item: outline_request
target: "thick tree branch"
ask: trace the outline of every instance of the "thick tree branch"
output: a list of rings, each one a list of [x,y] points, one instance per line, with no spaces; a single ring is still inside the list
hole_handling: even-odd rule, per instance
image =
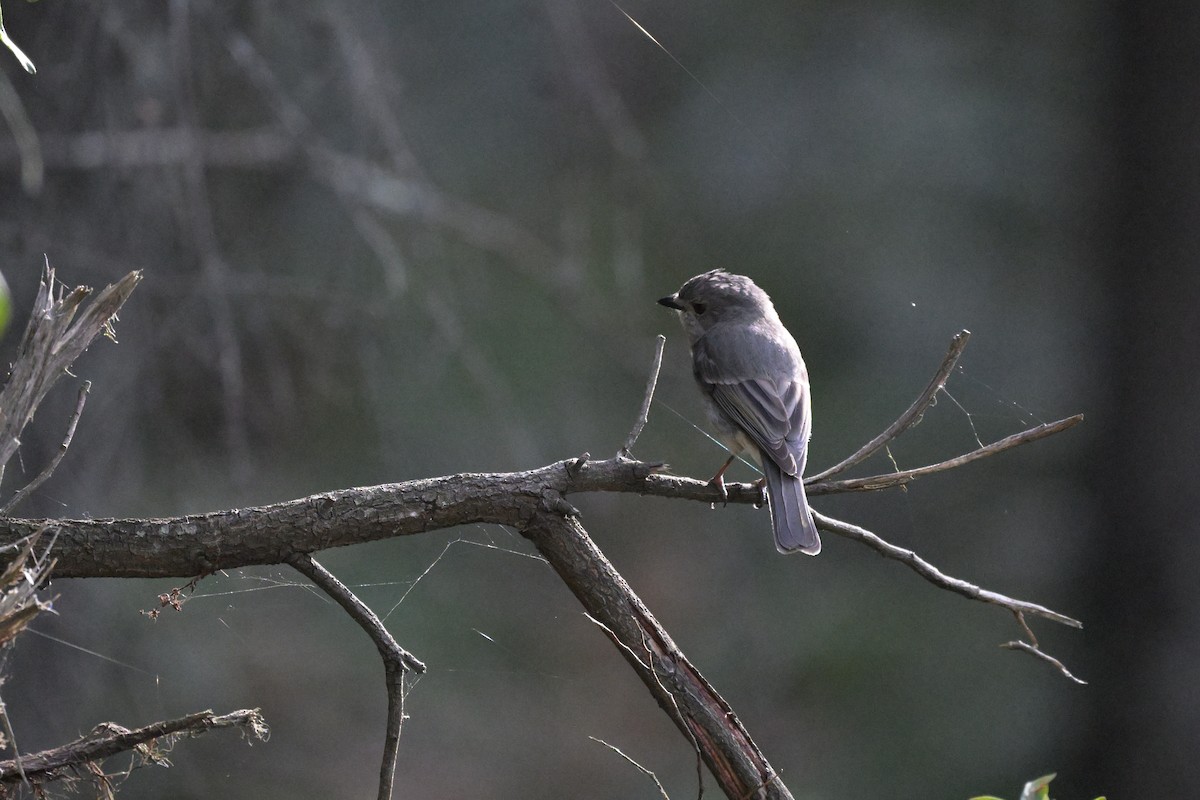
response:
[[[584,607],[590,617],[602,627],[666,713],[695,746],[727,797],[792,798],[789,792],[728,705],[680,651],[661,626],[574,518],[538,511],[520,531],[533,542]]]
[[[383,658],[388,681],[389,721],[379,789],[379,798],[390,798],[403,710],[403,671],[425,667],[400,647],[370,610],[310,556],[318,550],[472,523],[494,523],[515,528],[532,541],[642,679],[652,695],[690,741],[728,797],[792,797],[725,702],[690,663],[577,522],[578,512],[563,498],[571,492],[622,491],[707,501],[757,502],[758,488],[733,484],[723,498],[712,484],[658,473],[661,465],[634,461],[627,456],[646,421],[662,353],[661,337],[642,407],[630,435],[616,457],[595,463],[584,456],[517,473],[467,474],[327,493],[262,507],[155,520],[0,520],[0,548],[47,529],[56,535],[56,577],[189,577],[257,564],[289,563],[323,588],[372,636]],[[53,273],[48,269],[38,304],[48,312],[31,320],[21,352],[31,354],[0,397],[0,456],[11,457],[20,432],[51,384],[113,316],[138,279],[137,272],[125,278],[123,296],[110,286],[72,329],[69,324],[86,291],[54,296]],[[866,543],[881,554],[905,563],[936,586],[1013,611],[1031,641],[1007,645],[1033,653],[1069,672],[1040,650],[1023,617],[1026,612],[1077,627],[1078,621],[1033,603],[1015,600],[944,574],[912,552],[892,545],[870,531],[817,514],[823,529]],[[882,489],[959,466],[1070,427],[1079,417],[1031,429],[938,464],[864,479],[810,480],[810,494]],[[960,332],[929,387],[900,419],[859,451],[817,478],[832,476],[865,459],[919,420],[954,367],[969,334]],[[77,765],[137,745],[130,737],[149,730],[144,740],[169,733],[162,723],[140,731],[97,734],[68,746]],[[12,762],[12,774],[54,774],[55,767],[42,767],[39,755]],[[6,401],[14,384],[26,387]],[[60,353],[65,362],[43,357]]]
[[[61,521],[0,520],[0,545],[45,527],[53,527],[60,537],[56,574],[63,577],[183,577],[258,564],[277,564],[296,554],[465,524],[494,523],[523,530],[532,516],[545,511],[572,517],[579,514],[563,497],[571,492],[624,491],[705,501],[758,502],[761,493],[755,485],[729,484],[727,497],[720,497],[715,486],[689,478],[658,474],[661,465],[635,461],[624,456],[643,425],[654,390],[662,343],[660,341],[640,413],[620,455],[604,461],[590,461],[587,455],[519,473],[465,474],[382,486],[331,492],[270,506],[159,520],[109,520]],[[893,545],[858,526],[818,515],[819,524],[827,530],[867,544],[883,555],[905,563],[935,585],[978,600],[1079,628],[1079,621],[1042,606],[1006,596],[945,575],[911,551]],[[1078,416],[1034,427],[934,465],[863,478],[807,481],[810,495],[882,489],[902,485],[924,476],[961,466],[1069,428],[1083,419]],[[832,475],[862,460],[917,422],[944,386],[970,335],[965,330],[955,337],[935,376],[915,403],[890,427],[848,459],[820,475]],[[1050,659],[1034,645],[1013,647]]]
[[[58,532],[56,577],[189,577],[218,570],[284,562],[292,552],[305,553],[473,523],[493,523],[520,529],[537,511],[556,509],[566,511],[561,496],[576,492],[614,491],[718,503],[722,500],[716,487],[697,479],[654,473],[657,465],[616,457],[605,460],[566,459],[535,470],[512,473],[472,473],[324,493],[272,505],[164,519],[88,520],[42,520],[0,519],[0,546],[45,527]],[[859,527],[822,516],[817,519],[828,531],[870,544]],[[729,502],[754,504],[761,496],[754,484],[727,484]],[[906,552],[874,537],[886,547],[873,549],[908,564]],[[834,484],[813,484],[813,495],[849,491]],[[1042,616],[1062,622],[1070,618],[1051,612]],[[982,595],[972,598],[992,602]]]

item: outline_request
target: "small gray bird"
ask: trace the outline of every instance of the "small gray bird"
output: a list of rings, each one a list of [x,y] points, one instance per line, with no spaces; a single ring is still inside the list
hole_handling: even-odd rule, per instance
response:
[[[806,498],[802,481],[811,429],[811,406],[807,371],[796,342],[783,325],[768,295],[747,277],[717,269],[692,277],[676,293],[658,300],[659,304],[677,310],[690,344],[694,376],[704,396],[708,415],[721,440],[730,448],[731,456],[711,480],[725,493],[723,474],[737,455],[746,450],[761,464],[766,484],[776,545],[781,553],[801,552],[815,556],[822,546]]]

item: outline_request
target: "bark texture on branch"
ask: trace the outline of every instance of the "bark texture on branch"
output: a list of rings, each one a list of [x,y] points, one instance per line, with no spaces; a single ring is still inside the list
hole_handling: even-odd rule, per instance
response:
[[[575,491],[624,491],[719,500],[716,490],[696,480],[650,474],[651,466],[633,460],[617,458],[580,464],[573,460],[560,461],[538,469],[512,473],[470,473],[323,493],[271,505],[160,519],[29,520],[0,518],[0,547],[44,527],[57,532],[55,577],[190,577],[218,570],[285,562],[292,553],[304,553],[473,523],[492,523],[519,528],[540,509],[566,507],[561,495]],[[758,493],[734,485],[730,501],[752,502]]]
[[[690,662],[574,518],[539,511],[522,531],[536,546],[595,621],[611,639],[662,708],[694,746],[727,797],[790,800],[792,796],[726,702]]]

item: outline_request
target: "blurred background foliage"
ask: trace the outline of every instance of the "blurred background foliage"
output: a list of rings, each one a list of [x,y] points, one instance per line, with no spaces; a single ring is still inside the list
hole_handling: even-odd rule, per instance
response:
[[[1196,9],[1167,13],[1156,3],[611,2],[566,0],[443,3],[99,0],[6,4],[5,26],[40,68],[32,77],[3,53],[7,131],[0,139],[0,266],[14,295],[9,357],[46,255],[67,282],[103,285],[136,268],[147,274],[118,324],[119,347],[102,340],[76,366],[94,389],[68,457],[22,514],[77,517],[170,515],[277,501],[323,490],[464,471],[524,469],[581,453],[615,453],[640,401],[655,333],[669,338],[659,397],[635,454],[707,477],[723,456],[692,424],[704,425],[676,322],[653,300],[714,265],[748,273],[767,289],[805,353],[814,385],[813,469],[838,461],[908,407],[961,327],[975,335],[947,396],[889,451],[900,467],[918,466],[1041,422],[1084,411],[1086,425],[1061,436],[889,494],[818,499],[817,508],[866,526],[966,579],[1082,617],[1084,633],[1038,626],[1044,645],[1092,683],[1078,688],[1038,661],[996,649],[1017,631],[1002,613],[935,590],[901,567],[834,539],[817,560],[776,556],[764,512],[617,495],[575,497],[589,532],[733,707],[797,797],[969,797],[1055,770],[1057,797],[1173,796],[1200,783],[1198,768],[1195,421],[1197,126]],[[138,613],[179,581],[58,581],[56,608],[5,657],[5,698],[23,751],[56,745],[106,719],[132,726],[205,708],[262,707],[274,734],[254,748],[215,734],[179,747],[171,770],[143,770],[122,789],[123,797],[373,797],[385,709],[380,664],[362,631],[283,567],[208,577],[184,608],[153,623]],[[589,737],[607,740],[658,774],[674,798],[695,794],[694,756],[618,656],[520,536],[479,526],[323,554],[431,670],[409,693],[398,784],[402,796],[506,798],[655,797],[652,782]],[[67,381],[41,409],[5,489],[34,476],[59,444],[75,393]]]

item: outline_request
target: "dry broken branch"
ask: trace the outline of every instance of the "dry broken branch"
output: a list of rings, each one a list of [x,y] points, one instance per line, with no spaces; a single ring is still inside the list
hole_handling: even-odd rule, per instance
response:
[[[40,612],[52,610],[51,603],[39,600],[36,594],[37,590],[47,579],[56,562],[49,554],[54,542],[54,536],[39,555],[34,551],[45,529],[39,529],[17,545],[15,554],[0,573],[0,646],[11,640]]]
[[[149,745],[153,748],[157,740],[170,737],[170,741],[185,735],[197,736],[215,729],[235,727],[257,740],[265,740],[270,732],[258,709],[244,709],[217,716],[211,711],[195,713],[179,719],[159,722],[132,730],[112,723],[103,723],[76,740],[58,747],[21,757],[21,765],[28,780],[34,784],[59,779],[77,767],[106,759],[112,756]],[[16,760],[0,761],[0,785],[21,781],[22,777]]]
[[[90,304],[83,305],[92,290],[82,285],[69,292],[57,288],[54,270],[47,261],[33,310],[6,385],[0,395],[0,474],[19,447],[22,433],[46,394],[101,332],[111,335],[111,322],[125,301],[141,279],[141,271],[131,272],[118,282],[103,289]]]

